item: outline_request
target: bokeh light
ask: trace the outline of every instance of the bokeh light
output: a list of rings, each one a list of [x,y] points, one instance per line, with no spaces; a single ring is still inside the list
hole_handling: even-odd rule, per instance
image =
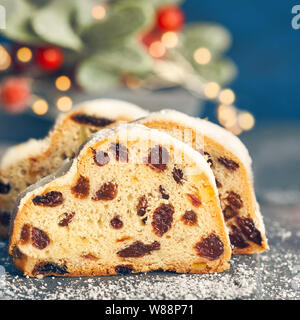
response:
[[[170,32],[166,32],[162,35],[161,40],[162,44],[167,48],[175,48],[178,44],[178,37],[176,33],[174,32],[168,31]]]
[[[70,78],[64,75],[60,76],[56,79],[55,84],[56,88],[61,91],[65,91],[69,90],[71,86],[71,82]]]
[[[241,128],[242,129],[248,131],[246,130],[251,130],[254,126],[255,125],[255,121],[254,117],[251,113],[247,112],[241,112],[238,117],[238,121],[239,125]]]
[[[27,47],[22,47],[18,49],[16,54],[17,58],[20,62],[25,63],[29,62],[32,58],[32,53],[31,49],[30,49]]]
[[[204,94],[205,94],[207,98],[212,99],[216,98],[218,95],[220,91],[220,87],[218,83],[214,82],[210,82],[206,84],[204,88]]]
[[[57,109],[62,112],[66,112],[71,110],[73,103],[72,99],[70,97],[66,96],[63,96],[59,98],[56,103]]]
[[[162,42],[158,41],[156,41],[152,43],[149,48],[149,53],[152,57],[156,58],[160,58],[164,56],[166,52],[166,49]]]
[[[235,107],[231,105],[219,105],[217,111],[217,116],[219,121],[224,127],[229,128],[234,126],[237,122],[237,111]]]
[[[0,71],[2,71],[6,70],[10,67],[11,63],[11,58],[7,51],[4,47],[0,45]]]
[[[235,99],[235,95],[233,91],[230,89],[225,89],[221,91],[219,95],[219,99],[222,105],[223,104],[230,105],[234,103]]]
[[[38,99],[33,103],[32,108],[33,112],[38,115],[43,115],[47,113],[48,109],[48,104],[46,100],[42,99]]]
[[[136,89],[140,88],[142,83],[141,79],[138,78],[134,76],[128,75],[126,77],[125,75],[124,81],[126,86],[131,89]]]
[[[92,11],[92,15],[94,19],[99,20],[103,19],[105,17],[106,13],[106,11],[105,7],[101,6],[102,5],[98,5],[94,7],[93,7]]]
[[[195,61],[199,64],[203,65],[208,64],[211,60],[211,52],[206,48],[198,48],[194,53],[194,55],[193,56]]]

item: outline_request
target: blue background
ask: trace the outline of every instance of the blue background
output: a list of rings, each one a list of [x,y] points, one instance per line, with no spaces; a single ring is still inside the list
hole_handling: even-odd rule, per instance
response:
[[[206,21],[217,22],[224,25],[231,33],[233,37],[233,44],[228,54],[236,63],[239,71],[237,78],[230,86],[235,92],[237,97],[237,106],[251,111],[259,122],[277,119],[285,120],[300,119],[300,106],[299,102],[300,92],[299,78],[300,72],[300,30],[292,30],[291,21],[294,16],[291,12],[293,6],[300,3],[300,1],[276,0],[187,0],[183,5],[188,22],[195,21]]]

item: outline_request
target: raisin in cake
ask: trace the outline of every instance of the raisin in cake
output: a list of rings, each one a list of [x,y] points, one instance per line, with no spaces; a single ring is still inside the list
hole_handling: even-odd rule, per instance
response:
[[[157,269],[196,273],[219,272],[229,268],[231,249],[217,194],[217,190],[213,174],[209,166],[201,155],[188,146],[165,133],[138,125],[124,124],[112,129],[105,129],[92,136],[81,148],[78,155],[57,173],[53,177],[49,176],[25,190],[19,199],[13,220],[9,248],[9,252],[16,266],[29,276],[51,275],[82,276],[145,272]]]
[[[233,248],[233,253],[240,254],[249,254],[263,251],[268,247],[262,217],[256,200],[254,191],[250,157],[246,148],[239,138],[221,127],[206,120],[190,117],[182,113],[171,110],[163,110],[163,111],[151,114],[138,122],[148,127],[162,130],[167,132],[171,135],[193,146],[194,149],[203,154],[211,168],[215,176],[219,194],[222,209]]]
[[[49,174],[58,169],[64,159],[72,157],[80,145],[85,141],[88,136],[104,127],[114,125],[118,122],[123,121],[130,121],[146,115],[147,112],[132,104],[123,101],[106,99],[101,99],[86,102],[70,112],[59,117],[53,129],[45,139],[41,140],[31,140],[27,142],[9,149],[3,158],[0,167],[0,237],[7,237],[10,214],[18,194],[28,186],[34,183],[39,179]]]

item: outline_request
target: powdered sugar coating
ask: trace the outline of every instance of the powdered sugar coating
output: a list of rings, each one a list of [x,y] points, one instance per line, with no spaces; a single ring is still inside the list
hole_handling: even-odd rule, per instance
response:
[[[111,99],[96,99],[88,101],[82,103],[73,109],[68,113],[58,116],[53,130],[47,138],[38,140],[34,139],[31,139],[26,142],[17,145],[8,149],[1,159],[0,168],[2,170],[14,163],[31,156],[33,157],[42,153],[48,149],[50,145],[52,132],[54,132],[56,128],[72,114],[76,112],[82,112],[86,114],[111,119],[124,118],[131,120],[140,118],[146,116],[149,112],[131,103],[119,100]]]

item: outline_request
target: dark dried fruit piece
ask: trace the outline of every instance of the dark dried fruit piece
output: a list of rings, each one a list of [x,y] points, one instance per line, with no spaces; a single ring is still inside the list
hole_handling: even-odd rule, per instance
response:
[[[28,242],[30,238],[30,225],[28,224],[24,224],[21,230],[20,239],[20,244],[24,244],[28,243]]]
[[[110,162],[110,158],[108,154],[108,153],[105,152],[100,150],[101,151],[97,151],[93,149],[92,149],[94,156],[93,158],[95,163],[100,167],[105,165]]]
[[[231,231],[229,234],[230,241],[233,246],[237,248],[243,249],[244,248],[249,247],[249,243],[245,240],[241,232],[236,226],[232,225],[231,227]]]
[[[209,153],[204,151],[203,149],[198,149],[200,150],[197,150],[205,159],[208,164],[209,164],[212,169],[213,166],[213,161],[210,154]]]
[[[186,194],[188,198],[194,207],[199,207],[201,205],[201,201],[196,195],[192,194]]]
[[[48,235],[43,231],[35,227],[33,227],[32,230],[32,243],[34,247],[41,250],[45,248],[49,245],[50,241],[50,239]]]
[[[10,214],[8,212],[4,211],[0,211],[0,224],[7,227],[8,225],[9,227],[10,221]]]
[[[85,177],[82,176],[81,175],[77,181],[76,185],[71,188],[71,191],[73,195],[77,198],[83,199],[88,197],[90,188],[89,179]]]
[[[167,169],[167,164],[169,163],[170,159],[169,153],[167,149],[164,147],[160,145],[156,145],[155,147],[151,149],[147,159],[146,160],[146,164],[151,168],[156,171],[159,172],[163,171]]]
[[[81,256],[82,258],[90,260],[96,261],[99,259],[97,257],[89,253],[87,254],[85,254]]]
[[[146,214],[146,210],[148,205],[147,197],[146,199],[145,195],[144,195],[139,198],[139,201],[136,208],[137,210],[137,215],[139,216],[143,216]]]
[[[242,218],[238,217],[237,220],[238,225],[240,228],[242,232],[246,237],[249,240],[259,245],[263,244],[262,243],[262,239],[260,231],[256,228],[252,219],[248,218]]]
[[[10,192],[11,188],[10,184],[6,184],[1,181],[0,182],[0,194],[8,194]]]
[[[50,207],[54,207],[62,204],[64,200],[63,196],[61,192],[53,191],[50,192],[45,194],[46,195],[38,196],[37,196],[32,200],[35,205],[46,206]]]
[[[222,185],[216,178],[215,180],[217,188],[221,188],[222,186]]]
[[[20,259],[25,255],[20,251],[19,247],[15,245],[12,250],[12,258],[13,260]]]
[[[61,275],[68,274],[67,267],[66,265],[61,265],[61,266],[55,263],[49,262],[45,261],[47,262],[41,262],[35,265],[34,269],[33,269],[32,273],[34,276],[39,274],[44,275]]]
[[[238,212],[232,209],[232,208],[228,206],[227,205],[223,211],[223,215],[226,221],[238,215]]]
[[[183,183],[183,177],[184,175],[182,170],[178,168],[174,167],[172,173],[174,179],[178,184],[182,185]]]
[[[107,200],[112,200],[117,196],[118,190],[118,185],[114,183],[110,182],[106,183],[104,183],[101,187],[96,193],[96,196],[92,198],[92,199],[96,201],[102,200],[109,201]]]
[[[146,217],[142,219],[143,224],[147,224],[146,223],[148,219],[148,217]]]
[[[78,113],[74,115],[70,118],[74,121],[81,124],[90,125],[97,127],[104,127],[111,124],[115,122],[114,120],[109,120],[111,119],[97,117],[89,115],[82,113]]]
[[[157,241],[155,241],[151,244],[145,244],[141,241],[137,241],[135,242],[129,246],[117,252],[117,255],[124,258],[133,257],[133,258],[142,257],[151,253],[152,251],[161,249],[160,248],[160,243]]]
[[[121,229],[123,227],[123,223],[121,219],[120,220],[120,215],[119,217],[118,215],[114,217],[110,222],[111,226],[115,229]]]
[[[69,224],[72,220],[75,215],[75,212],[71,212],[73,213],[64,213],[64,218],[61,220],[60,221],[58,224],[59,226],[64,227],[69,225]]]
[[[153,214],[153,219],[152,224],[154,231],[156,235],[161,236],[167,232],[171,227],[171,225],[173,221],[174,207],[170,204],[162,204],[157,208],[156,208]]]
[[[118,162],[119,161],[124,162],[128,162],[128,151],[127,147],[122,144],[118,143],[111,143],[111,145],[109,149],[112,153]]]
[[[224,245],[223,243],[218,236],[213,233],[211,235],[206,238],[202,239],[200,242],[196,243],[195,248],[199,256],[206,258],[210,260],[215,260],[217,259],[223,254],[224,250]]]
[[[195,225],[197,222],[197,214],[192,210],[188,210],[190,211],[186,211],[184,215],[182,217],[183,222],[188,225]]]
[[[167,194],[165,189],[160,185],[159,188],[159,190],[161,194],[162,198],[168,200],[169,199],[169,195]]]
[[[239,164],[232,160],[228,159],[224,157],[219,157],[218,160],[219,163],[223,165],[229,170],[235,171],[235,170],[239,168]]]
[[[134,271],[134,267],[133,269],[132,265],[119,265],[115,267],[115,270],[117,274],[121,274],[124,275],[132,273]]]
[[[243,201],[241,199],[240,195],[232,191],[230,191],[225,199],[229,207],[230,207],[234,210],[239,210],[243,205]]]

